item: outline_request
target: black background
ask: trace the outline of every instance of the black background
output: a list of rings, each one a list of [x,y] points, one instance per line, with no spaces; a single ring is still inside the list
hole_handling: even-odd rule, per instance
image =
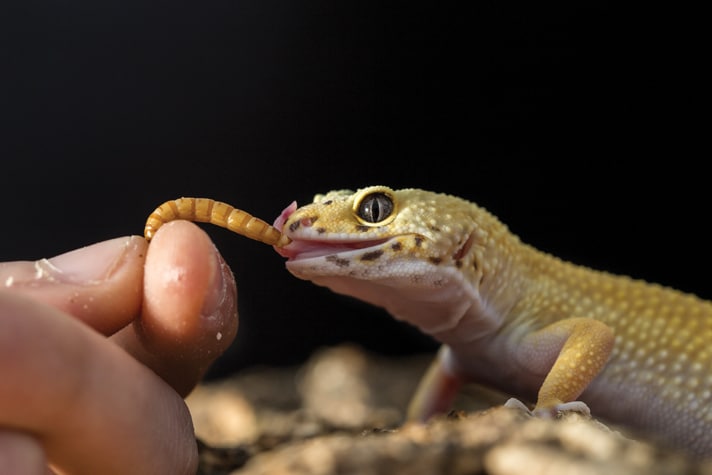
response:
[[[75,1],[6,3],[1,7],[0,190],[3,205],[0,244],[0,260],[38,259],[119,235],[141,234],[146,216],[162,201],[181,196],[203,196],[226,201],[270,221],[293,199],[305,204],[317,192],[375,184],[423,188],[461,195],[490,209],[526,241],[569,260],[678,287],[712,298],[707,268],[712,264],[708,235],[708,135],[698,115],[709,116],[701,99],[709,53],[698,41],[697,12],[648,6],[644,9],[578,2],[563,6],[485,2],[273,1]],[[271,248],[211,226],[208,230],[238,277],[241,324],[236,344],[215,369],[213,375],[255,364],[280,364],[301,361],[319,346],[352,340],[385,354],[428,351],[436,347],[430,340],[378,310],[290,277]]]

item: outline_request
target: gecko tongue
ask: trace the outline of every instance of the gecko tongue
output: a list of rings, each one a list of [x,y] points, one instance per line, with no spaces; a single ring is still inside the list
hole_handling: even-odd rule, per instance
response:
[[[297,203],[298,202],[294,201],[285,208],[275,220],[273,224],[274,227],[282,233],[284,225],[289,217],[297,208]],[[291,257],[294,253],[286,250],[282,247],[273,246],[276,252],[282,256],[287,258]]]
[[[297,203],[298,202],[294,201],[288,205],[274,221],[273,226],[280,231],[283,231],[283,227],[289,217],[297,208]]]

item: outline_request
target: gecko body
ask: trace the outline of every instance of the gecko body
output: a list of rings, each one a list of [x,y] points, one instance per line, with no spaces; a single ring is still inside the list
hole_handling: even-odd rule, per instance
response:
[[[288,258],[286,268],[295,276],[387,309],[390,314],[415,326],[444,344],[415,394],[409,413],[411,418],[424,419],[449,407],[462,381],[476,381],[496,388],[528,401],[536,401],[534,413],[549,414],[564,410],[591,410],[595,415],[661,437],[670,444],[701,456],[712,456],[712,304],[694,296],[665,287],[572,264],[525,244],[492,214],[474,204],[454,196],[415,189],[394,190],[383,186],[373,186],[354,192],[343,190],[316,196],[312,204],[287,209],[275,224],[293,241],[276,251]]]

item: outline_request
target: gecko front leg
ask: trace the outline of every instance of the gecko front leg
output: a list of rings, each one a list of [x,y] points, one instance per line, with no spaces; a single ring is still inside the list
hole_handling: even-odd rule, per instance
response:
[[[424,422],[435,414],[447,412],[450,408],[463,382],[463,378],[452,369],[449,363],[450,349],[446,346],[441,346],[440,350],[421,379],[408,407],[406,419],[412,421]]]
[[[572,411],[590,414],[589,409],[584,402],[576,400],[607,363],[613,348],[614,336],[612,329],[600,321],[588,318],[571,318],[556,322],[523,337],[517,348],[517,360],[523,369],[532,373],[546,375],[538,393],[537,402],[533,414],[542,417],[552,417],[559,413]],[[505,405],[509,407],[520,408],[524,405],[517,400],[510,399]]]
[[[512,398],[505,403],[506,407],[523,410],[539,417],[553,417],[562,412],[578,412],[586,415],[591,414],[585,402],[576,400],[585,389],[604,367],[613,348],[614,336],[612,330],[600,321],[584,318],[572,318],[556,322],[523,337],[515,347],[515,358],[522,371],[530,375],[542,375],[543,381],[539,390],[536,406],[532,411],[518,399]],[[463,377],[453,368],[449,347],[443,346],[423,377],[411,401],[408,411],[408,420],[425,421],[434,414],[448,411],[463,381]]]

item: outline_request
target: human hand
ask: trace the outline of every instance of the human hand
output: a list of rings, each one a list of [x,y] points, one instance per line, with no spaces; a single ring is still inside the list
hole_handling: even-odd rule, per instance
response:
[[[149,245],[142,237],[124,237],[96,244],[45,261],[0,263],[0,474],[48,474],[48,465],[59,474],[194,474],[197,468],[197,451],[190,415],[181,397],[189,392],[211,364],[231,343],[237,331],[237,293],[233,276],[207,235],[192,223],[177,221],[164,224]]]

